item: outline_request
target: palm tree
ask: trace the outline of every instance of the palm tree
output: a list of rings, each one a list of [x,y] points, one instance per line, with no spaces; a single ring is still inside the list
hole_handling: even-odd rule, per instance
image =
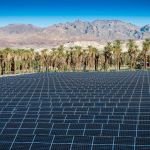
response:
[[[57,49],[56,48],[52,48],[49,55],[50,59],[49,57],[50,61],[50,66],[51,70],[53,70],[54,71],[56,66],[55,61],[56,63],[56,59],[57,55],[56,57],[57,53]]]
[[[130,67],[131,69],[135,68],[137,54],[138,50],[138,46],[136,45],[135,41],[130,39],[127,44],[129,57],[130,57]]]
[[[4,58],[3,53],[4,52],[0,51],[0,65],[1,71],[0,75],[3,75],[4,73],[5,66],[4,62]]]
[[[26,67],[26,62],[27,64],[26,57],[26,50],[22,49],[18,49],[17,52],[18,50],[18,56],[17,60],[19,61],[19,69],[21,72],[25,72],[23,71],[27,70]]]
[[[100,55],[97,49],[96,48],[95,61],[95,71],[98,71],[99,65],[99,61]]]
[[[75,50],[74,47],[70,47],[69,50],[68,57],[68,61],[69,69],[70,67],[71,71],[75,71],[76,67],[76,59],[74,55],[75,54]]]
[[[46,49],[45,49],[41,51],[41,58],[42,64],[45,69],[45,71],[48,71],[49,65],[48,56],[49,58],[48,54],[48,50]]]
[[[147,69],[147,56],[148,58],[147,53],[150,49],[150,39],[145,39],[145,41],[143,43],[143,47],[144,61],[144,69]]]
[[[14,73],[16,72],[13,70],[15,70],[14,66],[15,68],[15,63],[13,58],[14,54],[14,51],[12,49],[8,48],[4,49],[3,50],[3,60],[4,58],[3,66],[3,73],[11,73],[9,72]]]
[[[96,52],[98,51],[95,47],[89,46],[88,46],[88,69],[92,71],[95,70],[96,70],[96,63],[95,65],[96,61],[96,57],[98,53]]]
[[[35,69],[38,69],[39,73],[41,70],[41,57],[38,52],[36,52],[34,57],[35,63]]]
[[[65,58],[64,46],[62,45],[58,47],[56,52],[55,63],[56,67],[58,70],[59,71],[64,71],[65,69],[65,61],[66,63]]]
[[[75,70],[79,70],[77,71],[81,70],[81,69],[82,63],[81,65],[82,61],[82,54],[81,47],[79,46],[75,46],[74,49],[75,49],[74,52],[74,56],[75,66]]]
[[[88,54],[87,50],[84,49],[82,53],[83,57],[82,56],[82,61],[83,71],[86,71],[87,70],[88,58]]]
[[[12,50],[12,54],[11,52],[12,56],[11,61],[11,71],[13,74],[17,74],[16,73],[18,70],[20,73],[19,63],[19,59],[20,55],[19,57],[19,51],[17,50]]]
[[[114,43],[113,47],[114,51],[114,54],[115,62],[117,70],[120,70],[121,64],[121,53],[122,55],[121,41],[120,40],[116,40]]]
[[[107,71],[110,66],[110,60],[112,56],[113,47],[111,42],[108,42],[106,46],[104,48],[104,55],[105,59],[104,64],[104,70]]]
[[[105,68],[105,58],[104,51],[99,51],[98,53],[99,57],[98,62],[98,70],[102,71],[103,70],[107,71]],[[106,66],[107,66],[107,65],[106,64]]]
[[[66,60],[65,65],[66,63],[66,69],[65,67],[66,70],[64,71],[70,71],[71,69],[71,64],[70,51],[68,49],[66,52],[66,57],[65,62]]]
[[[34,59],[35,53],[34,49],[30,49],[30,69],[32,73],[34,70]]]
[[[28,72],[29,69],[30,71],[31,65],[31,58],[32,56],[30,51],[28,50],[24,50],[23,54],[24,53],[23,57],[24,55],[23,61],[24,59],[24,67],[26,72]]]
[[[122,55],[122,63],[124,67],[128,65],[129,65],[130,60],[129,62],[129,56],[128,52],[123,52]]]

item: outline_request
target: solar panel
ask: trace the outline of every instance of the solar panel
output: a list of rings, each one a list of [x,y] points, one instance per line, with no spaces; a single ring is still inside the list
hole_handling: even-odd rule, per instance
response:
[[[150,96],[150,71],[141,71],[127,72],[89,72],[83,73],[79,72],[53,73],[38,73],[26,75],[4,77],[0,78],[0,149],[4,150],[23,149],[36,150],[34,149],[49,150],[128,150],[150,150],[150,104],[149,100]]]

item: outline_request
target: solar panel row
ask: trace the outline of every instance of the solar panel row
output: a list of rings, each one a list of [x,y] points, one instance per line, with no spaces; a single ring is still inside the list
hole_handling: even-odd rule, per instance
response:
[[[131,150],[150,150],[150,104],[149,100],[150,96],[150,71],[139,71],[137,72],[122,72],[100,73],[96,72],[90,73],[41,73],[11,77],[0,78],[0,149],[4,150],[21,149],[40,149],[45,150],[50,149],[54,150],[67,149],[72,150],[76,149],[83,150]]]

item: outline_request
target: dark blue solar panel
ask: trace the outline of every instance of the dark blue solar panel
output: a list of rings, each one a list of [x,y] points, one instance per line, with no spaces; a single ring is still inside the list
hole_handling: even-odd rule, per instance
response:
[[[26,149],[33,150],[37,149],[48,150],[103,150],[150,150],[150,81],[150,71],[143,71],[129,72],[125,72],[90,72],[83,73],[79,72],[65,73],[40,73],[0,78],[0,149],[4,150],[21,149]]]

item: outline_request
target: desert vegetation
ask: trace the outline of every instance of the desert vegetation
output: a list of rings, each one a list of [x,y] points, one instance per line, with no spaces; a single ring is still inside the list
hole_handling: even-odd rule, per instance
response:
[[[89,46],[86,50],[79,46],[70,47],[69,49],[65,49],[62,45],[57,48],[54,48],[50,50],[46,49],[39,52],[34,51],[34,49],[27,50],[23,49],[17,49],[6,48],[0,50],[0,75],[7,74],[12,74],[29,72],[58,71],[101,71],[120,70],[126,68],[133,70],[136,69],[145,69],[149,66],[150,58],[149,52],[150,48],[150,39],[144,40],[142,49],[139,49],[134,40],[129,40],[127,44],[128,51],[123,53],[122,47],[122,43],[119,39],[114,42],[108,42],[103,50],[100,50],[94,47]]]

